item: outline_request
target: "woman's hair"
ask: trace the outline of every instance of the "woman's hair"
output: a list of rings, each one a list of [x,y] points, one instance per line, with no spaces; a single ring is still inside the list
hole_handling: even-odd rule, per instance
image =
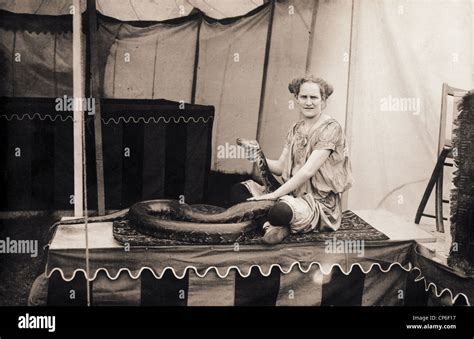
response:
[[[326,101],[329,96],[333,93],[333,87],[322,78],[316,78],[311,75],[303,77],[293,79],[290,83],[288,87],[290,92],[296,96],[298,96],[302,84],[307,82],[311,82],[315,83],[319,85],[321,97],[323,101]]]

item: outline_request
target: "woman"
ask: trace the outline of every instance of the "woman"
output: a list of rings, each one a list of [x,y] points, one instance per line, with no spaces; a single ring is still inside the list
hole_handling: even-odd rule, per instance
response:
[[[284,184],[272,193],[263,194],[265,188],[254,181],[250,180],[243,182],[238,186],[234,186],[232,192],[234,201],[239,200],[277,200],[268,215],[268,221],[264,225],[265,234],[263,239],[266,243],[273,244],[281,242],[290,233],[304,233],[318,230],[325,231],[334,231],[338,229],[341,223],[342,215],[341,194],[352,186],[352,176],[345,136],[339,123],[328,115],[322,112],[326,107],[326,101],[333,91],[332,86],[322,79],[308,76],[301,78],[296,78],[289,85],[289,90],[295,97],[300,113],[300,120],[295,123],[288,132],[284,148],[278,160],[267,159],[269,169],[273,174],[281,176]]]

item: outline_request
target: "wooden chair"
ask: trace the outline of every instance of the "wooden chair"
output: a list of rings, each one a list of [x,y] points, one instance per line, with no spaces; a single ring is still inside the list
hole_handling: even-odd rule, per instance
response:
[[[429,181],[417,211],[414,223],[419,224],[422,216],[436,219],[436,230],[439,232],[444,232],[444,221],[448,219],[443,217],[443,203],[449,203],[449,200],[443,198],[443,175],[445,166],[452,167],[453,163],[446,162],[446,159],[453,157],[452,152],[452,143],[451,138],[446,137],[448,125],[447,123],[448,113],[448,97],[453,97],[453,109],[452,118],[449,125],[450,130],[452,131],[452,123],[458,114],[457,103],[468,91],[452,87],[443,82],[442,91],[441,112],[438,145],[438,158],[436,164]],[[435,194],[435,216],[424,213],[425,208],[434,187],[436,185]]]

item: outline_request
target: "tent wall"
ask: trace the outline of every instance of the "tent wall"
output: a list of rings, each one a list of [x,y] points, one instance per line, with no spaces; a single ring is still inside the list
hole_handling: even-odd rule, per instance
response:
[[[96,5],[97,11],[104,15],[124,21],[140,21],[144,20],[161,21],[172,19],[189,15],[195,7],[210,17],[217,19],[232,17],[243,15],[248,12],[263,4],[264,0],[238,0],[240,1],[229,0],[225,1],[221,0],[160,0],[140,1],[120,0],[96,0]],[[0,8],[7,11],[20,14],[30,14],[54,16],[72,14],[70,13],[73,0],[2,0],[0,3]],[[87,6],[86,0],[81,0],[81,12],[84,12]]]
[[[234,144],[237,137],[256,138],[259,105],[260,101],[267,32],[269,24],[270,8],[266,7],[263,11],[251,17],[243,19],[232,25],[211,24],[204,22],[201,29],[198,71],[197,76],[196,102],[200,102],[215,105],[218,114],[214,123],[213,144],[213,151],[227,143]],[[217,152],[214,152],[212,168],[226,172],[238,172],[249,171],[251,167],[248,161],[241,159],[217,159]]]
[[[317,2],[311,0],[278,2],[275,9],[270,50],[263,110],[260,119],[261,123],[258,133],[260,143],[267,157],[276,158],[280,156],[286,135],[290,126],[297,119],[298,113],[293,99],[288,90],[288,85],[292,78],[305,72],[310,35],[312,14],[317,8]]]
[[[184,24],[175,26],[160,24],[143,28],[125,24],[121,26],[114,36],[108,35],[114,39],[108,54],[105,70],[104,96],[110,98],[123,98],[144,99],[165,98],[176,101],[190,102],[191,98],[197,36],[198,21],[194,20]],[[115,24],[104,23],[100,33],[111,32],[115,28]]]
[[[258,138],[267,156],[275,158],[280,154],[285,134],[291,124],[298,119],[297,110],[291,108],[292,97],[287,89],[288,81],[306,71],[325,78],[334,85],[335,91],[328,102],[327,112],[344,126],[349,141],[355,184],[349,192],[348,209],[385,208],[399,214],[413,216],[435,162],[439,123],[441,86],[443,81],[460,88],[471,88],[472,60],[472,7],[469,1],[449,2],[356,0],[352,2],[343,0],[279,0],[275,3],[266,77],[262,78],[271,13],[271,2],[241,18],[216,21],[202,15],[181,16],[178,21],[162,23],[125,22],[101,16],[99,22],[100,60],[104,94],[108,98],[150,99],[155,98],[189,101],[216,106],[212,141],[212,169],[224,173],[248,174],[251,166],[243,159],[217,159],[217,146],[235,143],[235,137]],[[0,95],[12,96],[53,97],[71,93],[70,32],[63,30],[39,33],[33,29],[6,27],[2,21],[0,36],[0,50],[6,79],[0,89]],[[382,103],[395,99],[419,99],[419,112],[382,107]],[[218,17],[219,4],[208,1],[208,9],[200,8],[208,15]],[[49,16],[37,20],[45,27],[63,27]],[[98,1],[98,11],[118,18],[118,13],[106,12],[106,1]],[[22,61],[19,65],[13,59],[17,51],[21,51]],[[314,32],[310,33],[313,14],[317,13]],[[146,11],[136,9],[139,19]],[[186,1],[196,7],[201,2]],[[312,44],[311,59],[307,55]]]
[[[442,83],[446,82],[458,88],[471,88],[471,67],[472,63],[471,44],[471,2],[461,2],[388,1],[362,1],[355,3],[350,92],[348,117],[350,122],[346,127],[350,135],[352,165],[356,182],[349,195],[349,207],[355,209],[384,208],[396,213],[413,217],[436,161],[437,151]],[[420,107],[396,106],[398,99],[409,99],[415,105],[418,101]],[[449,190],[445,190],[445,198],[449,198]]]
[[[63,0],[59,1],[55,0],[2,0],[0,3],[0,8],[8,11],[13,13],[24,14],[46,15],[51,16],[66,15],[71,14],[71,7],[74,1],[72,0]],[[86,1],[81,1],[81,12],[84,12],[86,8]]]
[[[313,51],[309,66],[309,73],[315,74],[328,80],[334,87],[334,92],[327,102],[327,113],[335,118],[345,127],[347,95],[350,49],[352,9],[352,1],[342,0],[332,0],[330,1],[320,1],[318,8],[315,32],[313,36]]]
[[[0,26],[0,57],[3,62],[1,68],[4,80],[0,89],[0,95],[14,97],[56,97],[65,95],[72,96],[72,32],[57,32],[47,33],[22,30],[10,30]]]

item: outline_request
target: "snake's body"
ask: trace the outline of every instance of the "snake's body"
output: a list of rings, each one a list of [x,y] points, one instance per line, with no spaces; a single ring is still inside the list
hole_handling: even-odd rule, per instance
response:
[[[165,238],[198,243],[225,243],[234,242],[246,233],[254,230],[256,226],[255,219],[264,216],[273,205],[274,201],[266,200],[243,202],[222,211],[211,213],[175,200],[161,199],[139,202],[126,209],[108,215],[88,218],[89,223],[117,221],[127,219],[133,228],[142,233]],[[261,180],[268,192],[275,190],[280,185],[270,171],[264,155],[256,141],[238,139],[236,144],[253,152]],[[84,218],[60,221],[58,224],[76,224],[85,222]]]

